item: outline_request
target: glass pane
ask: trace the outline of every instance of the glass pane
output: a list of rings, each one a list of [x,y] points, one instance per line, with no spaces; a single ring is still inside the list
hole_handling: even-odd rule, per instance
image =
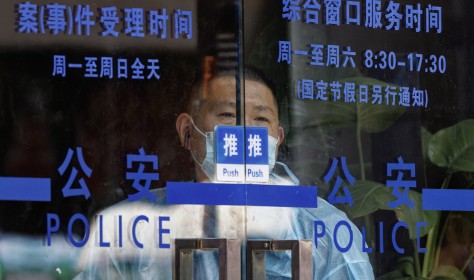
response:
[[[429,278],[470,279],[474,276],[473,161],[472,40],[472,2],[431,0],[427,2],[378,0],[186,1],[137,2],[123,1],[61,1],[57,2],[9,0],[2,2],[0,36],[0,271],[0,278],[157,279],[248,279],[374,279]]]
[[[284,136],[278,150],[278,160],[286,164],[299,181],[299,186],[317,186],[319,199],[317,209],[277,208],[268,211],[279,218],[271,222],[247,223],[248,235],[263,225],[282,229],[279,239],[308,239],[313,241],[314,279],[370,279],[370,274],[387,279],[454,275],[473,278],[472,246],[474,239],[470,186],[472,181],[470,138],[472,111],[470,76],[471,70],[472,34],[467,27],[473,22],[468,11],[473,5],[468,1],[447,2],[441,1],[283,1],[276,3],[268,1],[244,1],[245,66],[259,68],[273,83],[279,110],[280,125],[284,130]],[[284,263],[280,257],[267,258],[267,274],[290,275],[289,252]],[[256,215],[248,211],[247,221],[258,220]],[[275,169],[284,174],[292,173]],[[451,192],[438,189],[456,190]]]
[[[215,180],[206,165],[206,156],[212,156],[207,163],[214,164],[212,137],[215,125],[235,125],[237,48],[235,7],[228,1],[173,1],[151,2],[109,1],[95,2],[73,1],[46,2],[42,1],[2,1],[0,99],[0,279],[27,278],[133,279],[171,279],[174,272],[175,250],[180,244],[183,273],[194,274],[194,279],[217,279],[221,256],[228,256],[229,273],[240,274],[240,243],[208,241],[204,238],[245,239],[243,208],[205,206],[199,198],[206,198],[204,192],[185,204],[177,201],[168,187],[171,183],[194,185]],[[218,85],[214,82],[221,74],[225,85]]]

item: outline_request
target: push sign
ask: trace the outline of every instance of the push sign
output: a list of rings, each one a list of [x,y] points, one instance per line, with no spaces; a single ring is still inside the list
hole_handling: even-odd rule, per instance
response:
[[[244,128],[235,126],[218,126],[215,128],[216,158],[216,179],[219,181],[242,182],[245,180],[245,172],[244,135]]]
[[[246,127],[246,172],[246,182],[268,182],[269,178],[269,171],[268,148],[268,127]]]
[[[244,134],[244,127],[232,126],[218,126],[215,128],[216,158],[216,177],[218,181],[239,182],[247,181],[248,182],[259,182],[261,183],[268,182],[269,178],[268,155],[268,129],[265,127],[247,127]]]

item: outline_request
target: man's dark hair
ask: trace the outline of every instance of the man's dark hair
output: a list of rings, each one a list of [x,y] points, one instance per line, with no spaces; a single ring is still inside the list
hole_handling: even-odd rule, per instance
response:
[[[276,99],[277,101],[276,94],[276,89],[274,84],[270,78],[262,71],[252,66],[246,66],[244,69],[244,77],[242,77],[246,80],[249,80],[259,82],[265,85],[270,89],[275,102],[276,107],[278,107],[277,104]]]

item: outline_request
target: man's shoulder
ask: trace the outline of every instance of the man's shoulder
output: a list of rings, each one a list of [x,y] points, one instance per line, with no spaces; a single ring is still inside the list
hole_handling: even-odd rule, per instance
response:
[[[323,198],[317,197],[317,208],[302,208],[299,210],[304,212],[311,217],[316,219],[323,220],[327,223],[336,225],[340,221],[346,221],[350,222],[350,220],[345,213],[331,204]]]
[[[131,211],[131,213],[134,213],[137,211],[143,212],[144,211],[166,206],[165,205],[166,197],[166,188],[161,188],[159,189],[154,189],[150,191],[156,199],[156,201],[152,201],[149,199],[142,199],[135,201],[130,201],[129,199],[125,199],[120,201],[105,208],[98,213],[98,215],[102,214],[103,215],[117,214],[119,212],[130,213],[126,211]]]

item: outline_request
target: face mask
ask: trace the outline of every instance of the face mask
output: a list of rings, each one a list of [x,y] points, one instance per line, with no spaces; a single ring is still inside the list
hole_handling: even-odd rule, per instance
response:
[[[276,161],[276,151],[279,140],[269,135],[268,139],[269,153],[268,152],[269,158],[268,160],[269,164],[270,179],[269,183],[276,185],[299,185],[299,180],[284,163]],[[275,164],[277,164],[281,166],[286,174],[287,179],[277,174],[274,170]]]
[[[276,139],[273,137],[269,135],[268,138],[268,156],[269,170],[270,174],[275,165],[276,159],[276,150],[278,142],[278,139]]]
[[[191,122],[193,126],[199,134],[206,138],[206,156],[202,163],[199,163],[196,159],[192,150],[191,149],[191,154],[195,162],[199,165],[202,170],[211,181],[215,181],[215,167],[214,144],[214,132],[209,132],[203,133],[200,129],[196,127],[192,119],[191,118]]]

